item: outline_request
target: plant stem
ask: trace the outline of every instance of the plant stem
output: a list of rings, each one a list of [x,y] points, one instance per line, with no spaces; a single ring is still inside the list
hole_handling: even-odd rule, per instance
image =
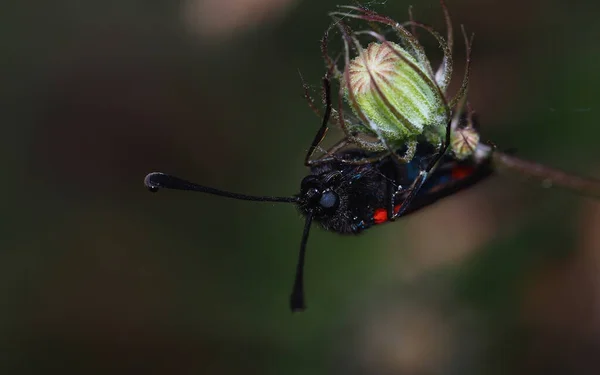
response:
[[[493,151],[492,157],[495,164],[501,169],[505,169],[517,172],[528,177],[541,180],[545,187],[556,186],[570,190],[580,194],[596,198],[600,198],[600,180],[573,175],[564,171],[533,162],[524,160],[498,151]]]

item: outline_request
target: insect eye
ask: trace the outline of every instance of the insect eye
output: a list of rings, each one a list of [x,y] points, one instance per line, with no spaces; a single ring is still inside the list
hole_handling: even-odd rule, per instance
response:
[[[331,191],[327,191],[322,194],[322,195],[319,202],[320,206],[325,209],[331,209],[336,208],[339,202],[339,198],[337,194]]]

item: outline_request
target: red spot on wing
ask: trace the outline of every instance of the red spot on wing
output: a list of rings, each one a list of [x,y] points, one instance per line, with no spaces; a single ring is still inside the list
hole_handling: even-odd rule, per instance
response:
[[[376,209],[373,216],[373,220],[375,224],[380,224],[385,222],[388,221],[387,209],[381,208],[377,208],[379,209]],[[398,213],[402,205],[401,204],[394,206],[394,213]]]
[[[459,166],[454,168],[453,168],[451,172],[453,181],[454,180],[459,180],[465,178],[469,176],[473,173],[475,169],[473,167],[469,166]]]
[[[388,220],[387,211],[386,209],[378,208],[377,210],[376,208],[374,215],[373,214],[373,219],[375,224],[380,224],[385,222]]]

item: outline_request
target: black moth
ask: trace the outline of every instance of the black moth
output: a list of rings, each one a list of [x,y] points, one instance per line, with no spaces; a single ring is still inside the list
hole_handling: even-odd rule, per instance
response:
[[[305,309],[303,274],[306,247],[311,225],[314,220],[326,230],[342,234],[358,234],[375,225],[387,222],[416,211],[458,191],[477,183],[492,173],[492,148],[480,143],[471,158],[459,160],[447,154],[451,130],[448,124],[446,141],[439,152],[427,142],[418,144],[416,156],[408,164],[399,163],[395,156],[403,154],[403,149],[395,150],[397,155],[381,156],[381,153],[372,153],[356,148],[331,152],[315,160],[310,159],[326,133],[331,107],[329,96],[329,83],[325,79],[326,110],[322,125],[306,155],[305,162],[311,173],[302,180],[299,194],[289,197],[256,196],[234,193],[200,185],[164,173],[154,172],[145,177],[145,184],[153,193],[161,188],[195,191],[241,200],[294,203],[306,218],[301,243],[294,284],[290,299],[291,311],[300,311]]]

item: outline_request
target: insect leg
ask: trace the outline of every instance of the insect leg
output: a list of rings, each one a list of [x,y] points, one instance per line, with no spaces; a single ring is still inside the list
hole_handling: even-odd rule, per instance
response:
[[[330,156],[325,156],[316,160],[311,161],[310,167],[311,166],[319,165],[334,162],[338,162],[342,164],[351,165],[362,165],[369,164],[380,161],[390,155],[388,152],[382,152],[370,157],[365,157],[354,159],[345,159],[334,154]]]
[[[401,217],[408,208],[428,177],[430,172],[434,170],[449,148],[451,133],[451,121],[449,121],[446,128],[446,136],[443,143],[433,158],[428,164],[426,168],[421,170],[418,176],[411,185],[408,196],[406,197],[397,213],[394,214],[393,219]]]
[[[326,75],[323,79],[323,83],[324,97],[326,107],[323,117],[322,125],[317,132],[309,149],[305,158],[305,165],[310,166],[309,162],[319,144],[321,143],[325,136],[328,129],[328,124],[331,113],[332,106],[331,102],[330,83],[329,79]]]
[[[353,140],[357,138],[352,134],[350,134],[346,126],[342,125],[342,128],[347,137],[335,145],[328,151],[326,155],[316,160],[310,160],[317,148],[324,138],[328,129],[328,124],[332,113],[331,90],[331,83],[327,74],[323,79],[323,94],[326,107],[321,126],[317,132],[309,149],[305,158],[304,166],[312,166],[325,163],[334,160],[338,160],[334,154],[350,142],[357,142]],[[344,162],[347,164],[367,164],[373,161],[370,159],[358,159],[358,162],[350,160]],[[365,141],[361,141],[360,145],[367,149],[373,147],[373,143]],[[377,156],[377,158],[373,160],[380,160],[388,155]],[[340,115],[340,122],[345,124],[343,120]],[[333,155],[328,159],[327,155]]]
[[[387,216],[390,222],[395,220],[394,213],[395,203],[395,199],[398,189],[398,167],[396,163],[392,163],[388,165],[392,168],[387,168],[384,172],[384,176],[387,180],[386,187],[386,206]]]

